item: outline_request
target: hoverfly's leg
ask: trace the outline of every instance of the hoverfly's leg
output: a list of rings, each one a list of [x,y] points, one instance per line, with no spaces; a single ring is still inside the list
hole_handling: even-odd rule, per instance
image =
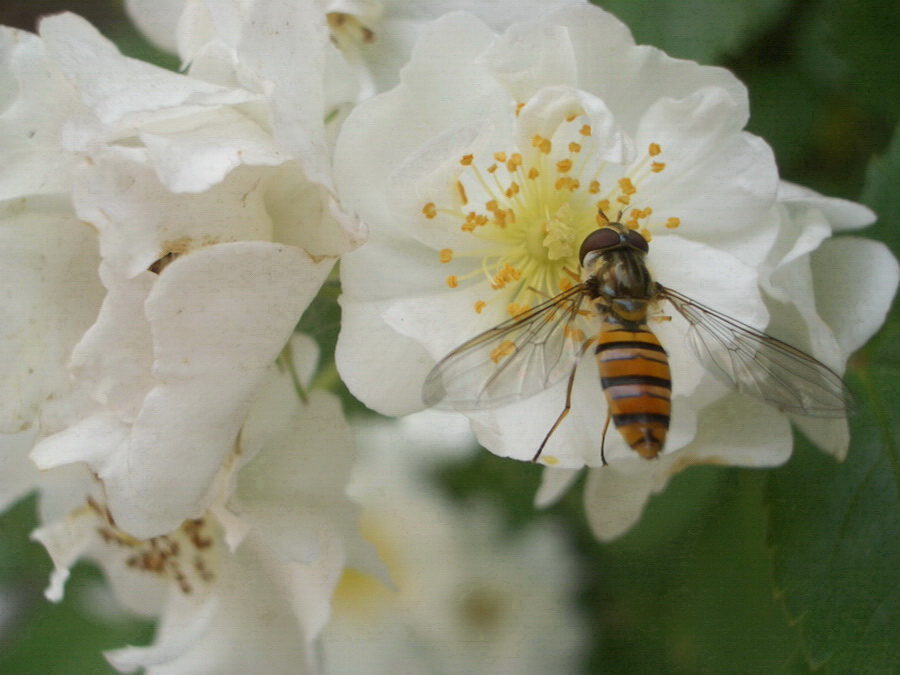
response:
[[[570,374],[567,386],[567,390],[565,406],[563,410],[544,438],[537,451],[531,461],[532,463],[537,462],[551,436],[559,426],[568,414],[571,408],[571,397],[577,368],[582,356],[589,346],[594,342],[595,338],[588,338],[583,344]]]
[[[605,423],[603,429],[602,433],[601,448],[601,460],[603,466],[609,466],[605,458],[604,447],[605,449],[605,440],[611,418],[611,411],[612,410],[608,409]]]

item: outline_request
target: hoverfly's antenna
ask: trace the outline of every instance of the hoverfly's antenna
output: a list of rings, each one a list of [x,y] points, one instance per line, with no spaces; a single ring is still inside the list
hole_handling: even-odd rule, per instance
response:
[[[598,216],[600,216],[606,223],[608,226],[611,222],[602,209],[598,208]]]

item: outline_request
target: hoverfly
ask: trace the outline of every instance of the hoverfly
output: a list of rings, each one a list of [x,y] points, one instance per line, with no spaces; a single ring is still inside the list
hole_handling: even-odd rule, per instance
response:
[[[671,380],[667,353],[648,325],[649,308],[667,300],[689,323],[688,341],[701,364],[742,392],[786,412],[819,417],[845,417],[853,408],[853,396],[839,375],[806,353],[653,281],[644,259],[650,247],[642,235],[619,222],[609,222],[584,238],[579,255],[582,271],[580,282],[558,295],[470,339],[446,355],[430,372],[423,387],[423,401],[430,406],[443,402],[459,412],[496,407],[533,395],[569,376],[565,406],[531,460],[537,461],[548,441],[571,409],[573,383],[580,358],[593,344],[608,411],[601,446],[601,460],[605,466],[604,443],[610,419],[630,447],[647,460],[657,457],[664,447],[671,413]],[[595,335],[585,339],[576,324],[583,315],[596,315],[600,325]],[[593,311],[581,309],[586,303]]]

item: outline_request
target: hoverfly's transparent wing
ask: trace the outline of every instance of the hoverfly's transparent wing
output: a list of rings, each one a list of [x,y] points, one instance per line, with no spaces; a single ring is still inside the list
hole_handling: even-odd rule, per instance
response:
[[[844,417],[854,411],[854,397],[839,375],[811,356],[781,341],[701,304],[675,291],[658,285],[660,297],[669,301],[690,324],[688,342],[704,366],[714,374],[723,376],[741,392],[761,400],[786,412],[819,417]]]
[[[430,371],[423,388],[423,400],[427,406],[440,405],[458,410],[471,410],[495,407],[531,396],[547,388],[568,375],[577,362],[585,336],[577,327],[582,301],[585,296],[584,286],[579,284],[547,301],[474,337],[449,353]]]

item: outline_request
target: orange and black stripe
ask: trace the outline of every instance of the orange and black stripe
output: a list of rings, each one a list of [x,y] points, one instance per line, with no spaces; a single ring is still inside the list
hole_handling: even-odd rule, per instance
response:
[[[614,424],[628,444],[643,458],[654,459],[662,450],[668,430],[671,410],[671,381],[667,353],[645,322],[628,326],[604,321],[598,338],[595,351],[602,384]]]

